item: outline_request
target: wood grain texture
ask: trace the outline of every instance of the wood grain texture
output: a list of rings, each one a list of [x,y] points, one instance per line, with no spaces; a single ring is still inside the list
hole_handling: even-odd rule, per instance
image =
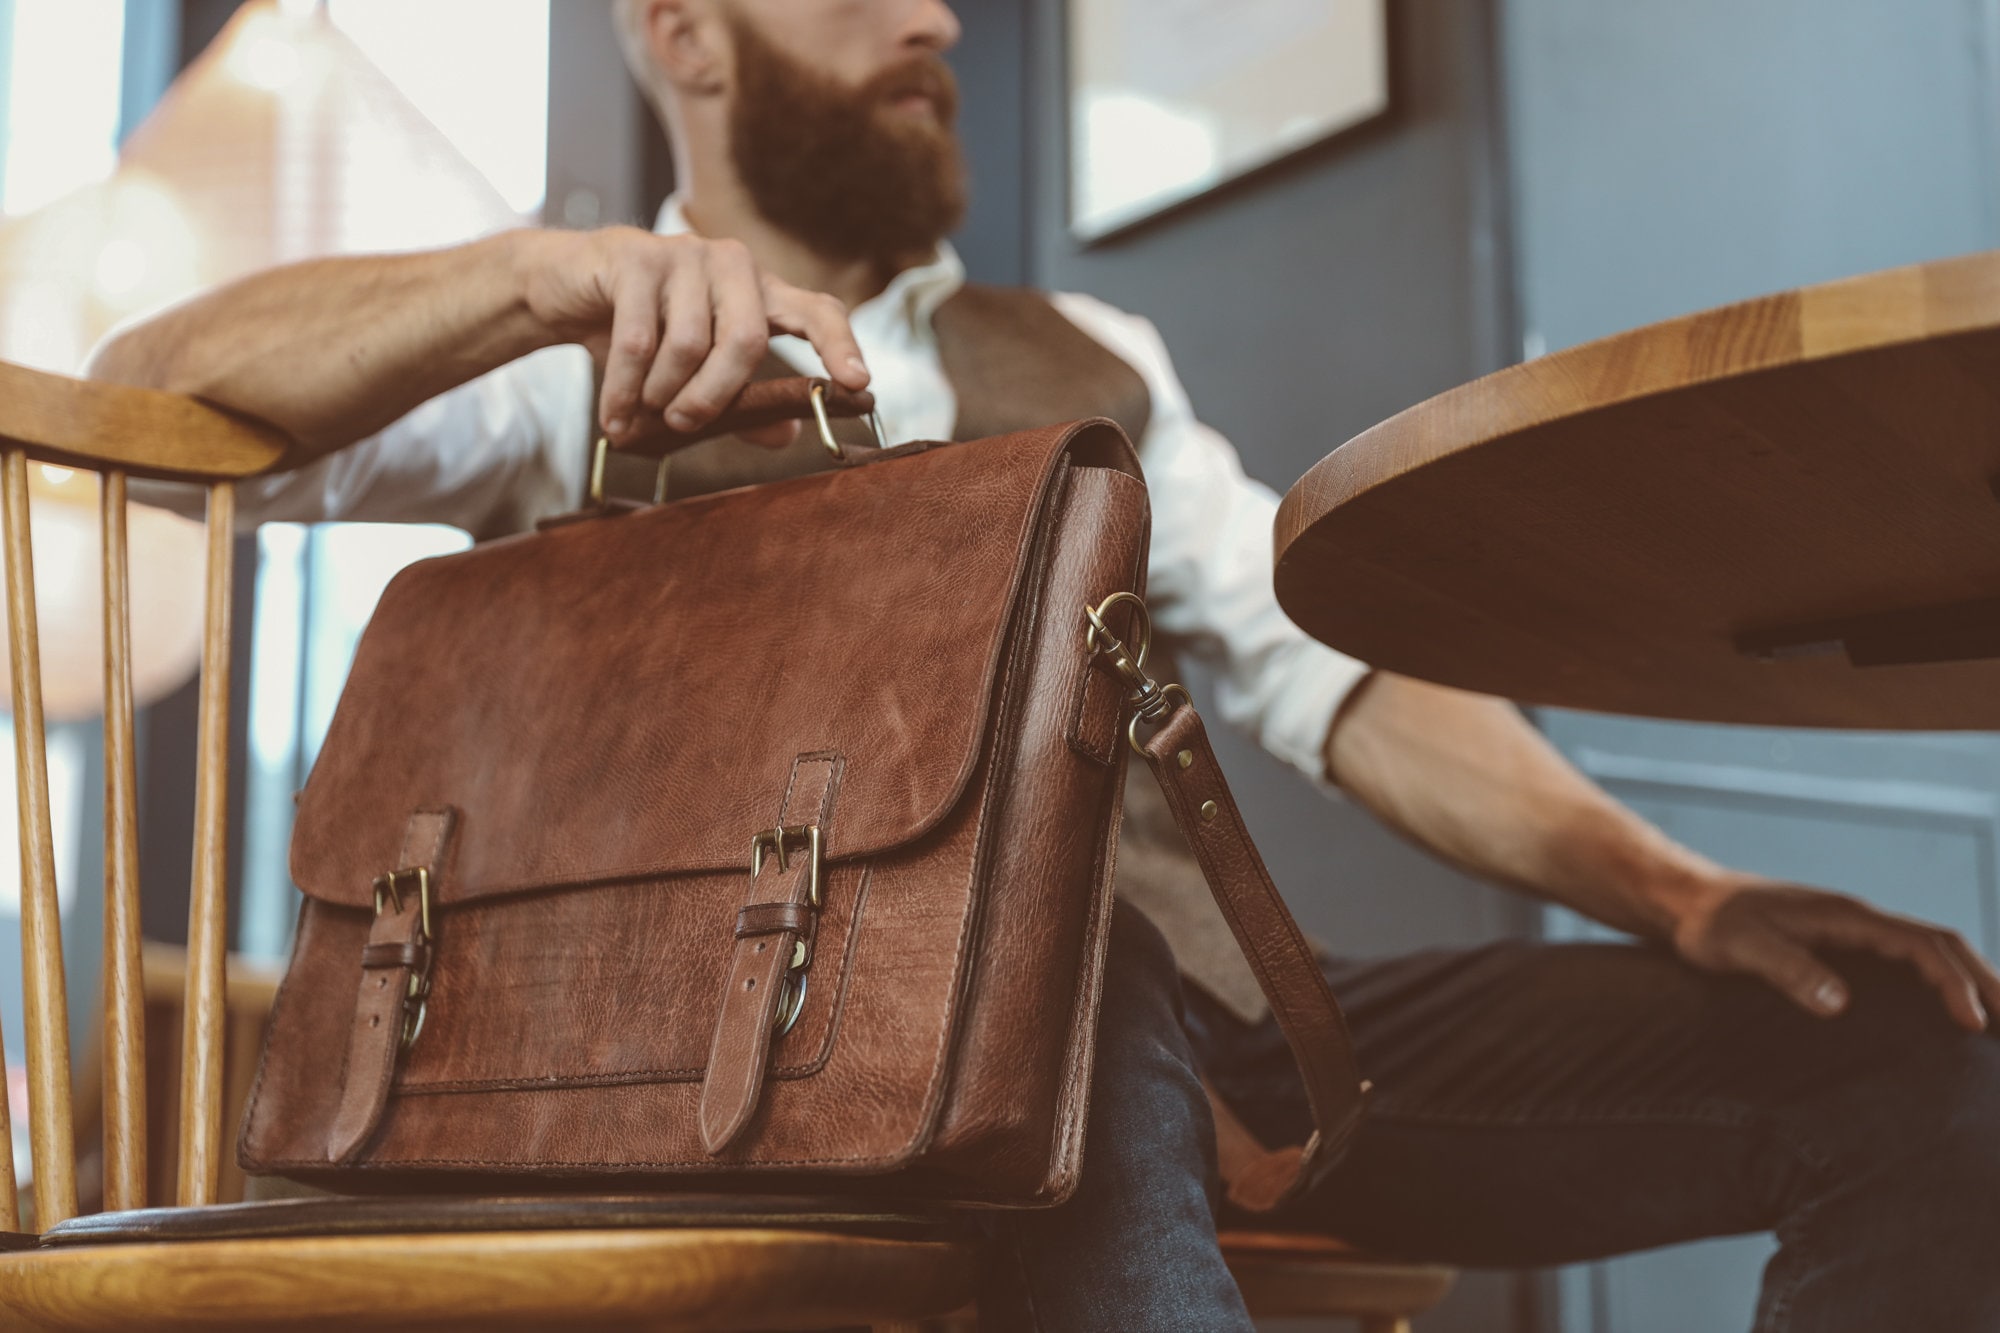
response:
[[[210,485],[207,515],[205,618],[199,693],[194,844],[189,922],[187,995],[183,1022],[178,1200],[183,1207],[215,1202],[220,1182],[225,1013],[227,752],[234,517],[234,484],[224,481]]]
[[[1856,668],[1839,655],[1761,662],[1735,651],[1736,636],[1770,627],[2000,595],[2000,251],[1906,268],[1793,291],[1639,329],[1513,367],[1415,406],[1335,449],[1286,494],[1276,522],[1276,583],[1280,604],[1321,640],[1389,670],[1532,703],[1708,721],[1853,727],[2000,728],[2000,660]]]
[[[1251,1314],[1258,1318],[1315,1317],[1385,1321],[1379,1326],[1392,1329],[1396,1322],[1423,1313],[1442,1301],[1456,1281],[1456,1271],[1440,1265],[1399,1262],[1370,1257],[1335,1239],[1288,1232],[1222,1231],[1220,1238],[1223,1253]]]
[[[0,1256],[0,1313],[27,1325],[67,1333],[178,1333],[186,1331],[417,1329],[762,1330],[822,1329],[920,1320],[948,1313],[969,1299],[975,1273],[972,1247],[947,1242],[879,1240],[794,1230],[741,1229],[462,1234],[103,1246]]]
[[[198,481],[249,476],[277,468],[285,458],[290,439],[274,428],[187,397],[149,389],[84,381],[0,361],[0,438],[25,447],[30,457],[54,463],[95,469],[118,468],[140,476]]]
[[[77,1207],[66,988],[62,951],[42,698],[26,456],[20,449],[8,449],[0,461],[0,504],[3,508],[9,656],[13,684],[12,715],[17,777],[17,809],[20,850],[20,900],[29,1102],[36,1229],[41,1229],[76,1215]]]
[[[145,1206],[146,1200],[146,1099],[144,1049],[144,987],[141,955],[134,732],[130,629],[130,592],[126,475],[113,470],[103,477],[100,493],[104,636],[104,840],[105,893],[102,1083],[104,1135],[104,1206],[112,1211]]]
[[[0,1151],[0,1232],[18,1232],[21,1228],[18,1187],[11,1145],[13,1141],[9,1097],[0,1094],[0,1145],[7,1145],[7,1151]],[[10,645],[19,615],[10,609],[19,603],[19,599],[10,597],[9,632]],[[29,839],[17,826],[17,834],[24,856]],[[0,520],[4,520],[11,529],[12,519],[4,506],[0,506]],[[5,1069],[4,1050],[0,1050],[0,1071]],[[6,469],[7,461],[0,458],[0,469]],[[13,548],[10,540],[6,546],[10,553]],[[32,586],[31,573],[27,583]]]

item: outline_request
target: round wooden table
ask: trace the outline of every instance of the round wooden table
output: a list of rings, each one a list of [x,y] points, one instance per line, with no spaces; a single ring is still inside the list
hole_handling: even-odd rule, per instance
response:
[[[1639,329],[1501,371],[1413,407],[1335,449],[1286,494],[1277,519],[1275,581],[1280,604],[1313,636],[1385,669],[1529,703],[1704,721],[1867,728],[2000,729],[2000,251],[1817,285]]]

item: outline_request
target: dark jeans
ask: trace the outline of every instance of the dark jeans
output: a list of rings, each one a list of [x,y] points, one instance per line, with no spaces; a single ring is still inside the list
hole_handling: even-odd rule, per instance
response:
[[[1917,1329],[2000,1332],[2000,1041],[1960,1033],[1907,969],[1864,957],[1834,959],[1853,986],[1849,1013],[1832,1021],[1810,1017],[1758,982],[1706,975],[1646,946],[1509,944],[1328,967],[1375,1091],[1367,1121],[1339,1169],[1286,1219],[1388,1253],[1493,1267],[1555,1265],[1704,1237],[1773,1230],[1782,1244],[1766,1271],[1754,1327],[1762,1333]],[[1165,943],[1147,921],[1121,906],[1114,924],[1082,1187],[1064,1208],[995,1218],[981,1321],[985,1330],[1219,1331],[1251,1327],[1214,1245],[1212,1129],[1196,1070],[1202,1068],[1266,1143],[1299,1142],[1308,1124],[1301,1090],[1274,1025],[1244,1026],[1180,983]]]

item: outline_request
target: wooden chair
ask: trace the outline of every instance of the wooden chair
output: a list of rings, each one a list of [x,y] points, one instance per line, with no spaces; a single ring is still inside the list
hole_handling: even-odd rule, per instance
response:
[[[259,1204],[225,1204],[225,1136],[225,1064],[238,1075],[261,1021],[240,1012],[269,1002],[268,988],[238,985],[235,1023],[225,1007],[225,812],[234,481],[278,466],[288,442],[273,429],[171,394],[79,381],[0,363],[0,499],[19,800],[32,1200],[19,1199],[11,1154],[0,1151],[0,1326],[36,1330],[464,1329],[749,1330],[857,1328],[912,1331],[968,1305],[977,1257],[968,1238],[939,1219],[896,1209],[758,1213],[730,1201],[586,1200],[439,1201],[290,1200]],[[140,940],[126,518],[128,474],[207,485],[206,605],[196,762],[196,827],[176,1091],[155,1106],[179,1120],[172,1135],[175,1208],[148,1210],[147,992]],[[42,710],[28,494],[30,461],[98,471],[102,480],[105,671],[105,912],[102,1056],[103,1213],[79,1218],[69,1039]],[[1370,1333],[1389,1333],[1442,1296],[1449,1271],[1372,1263],[1329,1241],[1237,1236],[1225,1248],[1258,1312],[1356,1317]],[[11,1140],[5,1099],[0,1097],[0,1146]],[[155,983],[155,1019],[172,1012]]]

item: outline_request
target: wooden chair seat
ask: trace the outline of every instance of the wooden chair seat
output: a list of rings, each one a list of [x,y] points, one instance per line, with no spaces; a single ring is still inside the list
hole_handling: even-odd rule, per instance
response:
[[[890,1333],[963,1307],[973,1290],[975,1255],[969,1243],[939,1240],[896,1240],[783,1226],[762,1227],[446,1232],[75,1245],[0,1256],[0,1303],[13,1327],[36,1333],[247,1333],[251,1330],[535,1330],[807,1330],[862,1326]]]
[[[1358,1321],[1366,1333],[1405,1333],[1409,1319],[1434,1307],[1448,1294],[1457,1276],[1453,1269],[1440,1265],[1388,1259],[1365,1253],[1337,1239],[1300,1233],[1226,1230],[1220,1235],[1224,1256],[1252,1314],[1260,1318],[1303,1317],[1345,1318]]]

